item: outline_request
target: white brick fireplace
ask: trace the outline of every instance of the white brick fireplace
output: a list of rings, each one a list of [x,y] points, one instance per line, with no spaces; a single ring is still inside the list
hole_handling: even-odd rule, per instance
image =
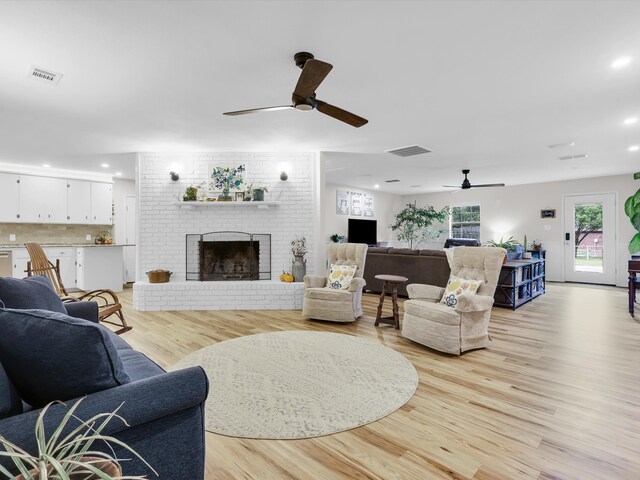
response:
[[[281,154],[277,153],[227,153],[167,154],[143,153],[138,158],[138,277],[134,287],[134,307],[139,310],[301,309],[303,287],[301,283],[283,284],[278,278],[283,269],[290,271],[292,259],[290,245],[293,238],[305,236],[308,245],[307,272],[316,272],[315,257],[319,234],[318,221],[319,216],[317,197],[320,183],[318,171],[318,155],[314,153]],[[186,281],[186,235],[214,232],[233,231],[271,235],[271,280],[213,281],[208,282]],[[270,208],[257,208],[257,203],[237,205],[201,205],[197,207],[179,203],[186,187],[208,180],[208,165],[235,166],[246,164],[245,184],[266,185],[269,190],[265,198]],[[172,271],[171,282],[164,284],[148,284],[145,272],[159,268]],[[181,179],[176,182],[171,180],[169,172],[177,169]],[[279,179],[281,170],[286,170],[289,178],[286,182]]]

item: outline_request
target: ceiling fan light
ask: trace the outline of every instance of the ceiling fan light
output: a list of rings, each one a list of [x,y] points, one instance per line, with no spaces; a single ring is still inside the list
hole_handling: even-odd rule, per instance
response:
[[[313,109],[313,106],[305,103],[301,103],[297,105],[295,105],[295,107],[296,109],[302,111],[308,111]]]

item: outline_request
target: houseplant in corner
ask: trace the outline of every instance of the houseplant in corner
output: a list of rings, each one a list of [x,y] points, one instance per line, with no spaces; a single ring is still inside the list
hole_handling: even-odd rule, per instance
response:
[[[126,424],[125,420],[117,414],[118,409],[111,413],[98,414],[85,421],[78,418],[75,413],[83,399],[81,398],[69,408],[60,423],[47,440],[44,417],[51,406],[59,402],[53,402],[43,407],[35,424],[35,434],[38,452],[36,456],[30,454],[0,435],[0,456],[10,458],[20,474],[16,477],[0,464],[0,473],[16,480],[131,480],[147,478],[138,476],[122,476],[122,470],[118,459],[111,453],[107,453],[92,449],[94,442],[121,447],[137,457],[157,475],[155,471],[146,461],[124,442],[101,433],[112,419],[117,419]],[[74,428],[69,424],[72,419],[80,424]]]
[[[437,212],[433,206],[421,207],[417,207],[415,202],[412,204],[407,204],[406,208],[395,215],[395,223],[389,227],[396,232],[397,239],[408,242],[409,248],[413,248],[414,242],[417,242],[427,237],[436,238],[441,232],[434,227],[433,223],[437,221],[441,223],[445,221],[449,214],[449,207],[447,206]]]
[[[625,202],[624,207],[625,213],[629,218],[630,222],[637,231],[630,241],[628,247],[630,254],[632,254],[635,259],[640,251],[640,189],[638,189],[635,194],[630,196]],[[634,179],[640,179],[640,172],[634,173]]]

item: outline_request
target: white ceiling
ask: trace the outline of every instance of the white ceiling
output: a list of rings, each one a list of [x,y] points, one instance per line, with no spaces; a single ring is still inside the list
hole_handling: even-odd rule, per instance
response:
[[[640,169],[640,153],[629,153],[626,148],[640,143],[640,123],[623,127],[623,119],[640,114],[640,2],[548,1],[490,2],[242,1],[227,2],[141,1],[114,2],[2,1],[0,9],[0,162],[32,164],[51,163],[54,167],[103,172],[99,165],[108,159],[130,179],[133,175],[133,156],[124,153],[142,151],[326,151],[327,181],[366,188],[380,182],[382,191],[406,193],[441,190],[440,185],[461,183],[460,168],[471,168],[471,182],[515,184],[629,173]],[[368,118],[370,123],[358,130],[317,112],[282,111],[235,117],[222,116],[224,111],[289,103],[299,72],[291,57],[302,49],[335,66],[317,92],[319,98]],[[55,88],[26,78],[25,72],[31,64],[64,73],[60,84]],[[393,157],[383,151],[412,144],[427,146],[434,153],[408,158]],[[609,64],[623,54],[633,58],[628,68],[613,70]],[[588,159],[560,161],[557,156],[588,153]],[[574,141],[577,146],[551,150],[546,145]],[[389,178],[400,178],[401,183],[384,184]]]

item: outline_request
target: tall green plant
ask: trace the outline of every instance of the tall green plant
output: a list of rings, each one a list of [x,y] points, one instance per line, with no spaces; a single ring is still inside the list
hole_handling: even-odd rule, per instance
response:
[[[629,244],[629,251],[632,255],[640,252],[640,188],[638,191],[627,199],[624,206],[625,212],[629,218],[631,223],[637,232],[631,240]],[[634,173],[634,179],[640,179],[640,172]]]
[[[408,242],[409,248],[413,248],[413,243],[421,240],[428,236],[435,238],[440,233],[429,229],[435,221],[444,222],[449,214],[449,207],[447,206],[440,211],[436,211],[433,206],[421,207],[417,207],[415,202],[412,204],[407,204],[406,208],[395,215],[395,223],[389,227],[396,232],[397,239]]]

